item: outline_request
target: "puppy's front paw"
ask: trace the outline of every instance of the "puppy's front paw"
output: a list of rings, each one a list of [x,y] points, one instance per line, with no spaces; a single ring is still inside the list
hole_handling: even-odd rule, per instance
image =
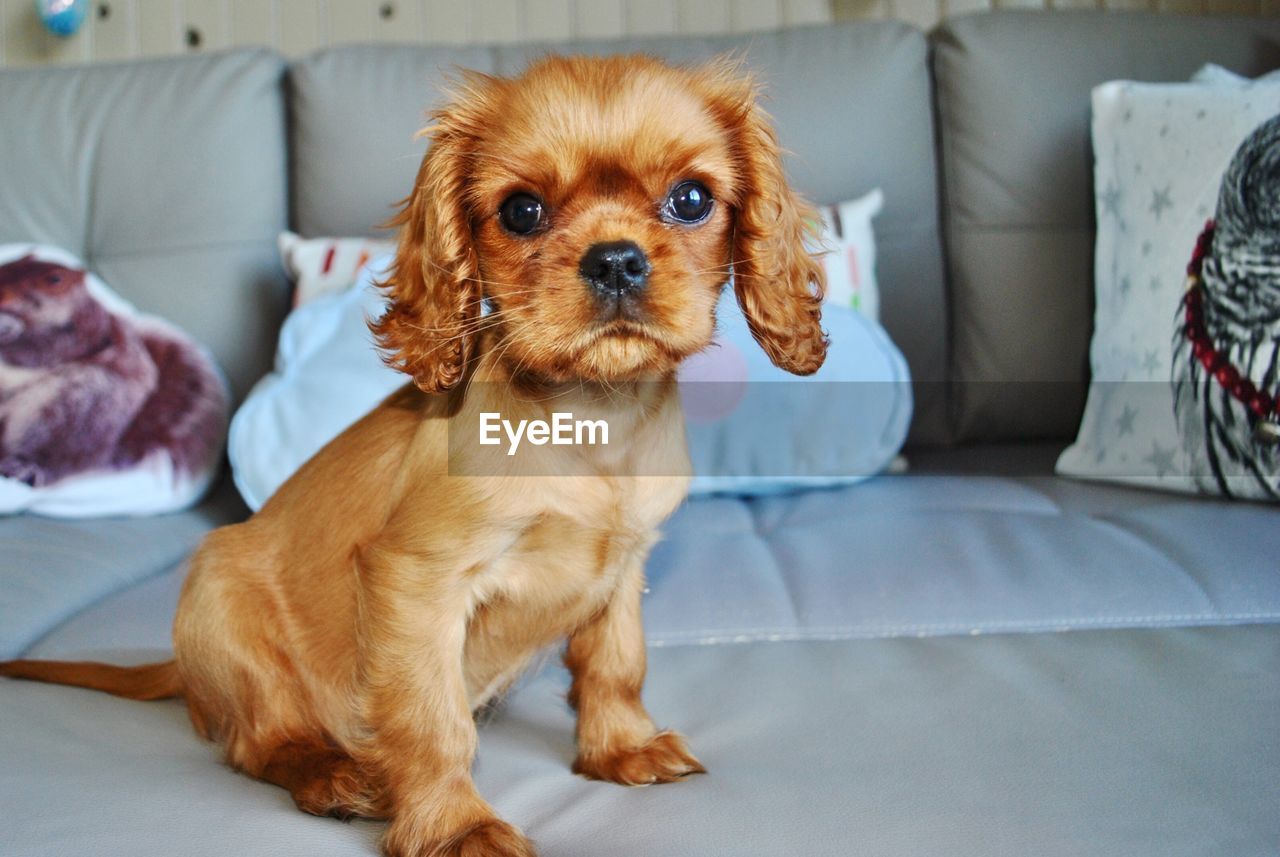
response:
[[[531,842],[514,827],[496,818],[490,818],[477,823],[443,839],[430,842],[418,842],[413,834],[406,835],[405,829],[393,823],[383,842],[383,850],[387,857],[538,857]]]
[[[672,731],[663,731],[656,734],[645,743],[637,747],[581,753],[573,764],[573,771],[590,779],[605,780],[625,785],[636,786],[672,782],[696,773],[706,773],[705,769],[689,750],[682,736]]]

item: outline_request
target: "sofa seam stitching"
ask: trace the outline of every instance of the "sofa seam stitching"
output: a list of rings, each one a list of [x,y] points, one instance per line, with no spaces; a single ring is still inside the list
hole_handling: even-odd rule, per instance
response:
[[[928,623],[878,626],[867,626],[861,629],[849,626],[817,626],[809,628],[769,628],[761,629],[663,633],[655,632],[648,635],[650,645],[713,645],[744,642],[872,639],[911,636],[938,636],[959,634],[980,635],[987,633],[1025,633],[1070,630],[1178,627],[1167,623],[1184,622],[1200,625],[1225,625],[1256,621],[1268,623],[1280,622],[1280,612],[1263,611],[1216,614],[1153,614],[1142,616],[1122,616],[1094,619],[1029,622]]]

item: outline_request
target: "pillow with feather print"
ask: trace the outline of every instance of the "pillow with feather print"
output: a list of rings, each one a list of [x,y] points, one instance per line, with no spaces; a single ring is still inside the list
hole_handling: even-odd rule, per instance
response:
[[[1095,328],[1090,352],[1092,380],[1077,440],[1057,460],[1058,474],[1171,490],[1256,499],[1280,499],[1274,445],[1265,438],[1270,418],[1254,412],[1265,401],[1256,394],[1275,395],[1275,370],[1268,370],[1280,337],[1276,296],[1277,247],[1262,239],[1277,234],[1276,144],[1266,144],[1263,124],[1280,113],[1280,80],[1273,75],[1252,82],[1216,68],[1203,70],[1189,83],[1158,84],[1110,82],[1095,89],[1092,97],[1097,219]],[[1272,307],[1269,324],[1260,308],[1253,325],[1223,328],[1224,289],[1234,290],[1245,304]],[[1216,236],[1205,225],[1216,220]]]

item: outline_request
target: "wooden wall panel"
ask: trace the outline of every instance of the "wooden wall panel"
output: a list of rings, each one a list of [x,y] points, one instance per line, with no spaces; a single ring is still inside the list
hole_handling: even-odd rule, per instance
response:
[[[697,34],[724,33],[732,30],[729,0],[680,0],[677,10],[677,31],[682,33]]]
[[[521,15],[512,31],[512,41],[524,40],[534,42],[561,41],[571,39],[573,35],[573,7],[570,0],[527,0],[522,4],[513,1],[512,4]]]
[[[831,20],[832,14],[832,4],[827,0],[783,0],[783,19],[786,24],[793,25],[816,24]]]
[[[373,42],[392,42],[421,41],[423,4],[416,0],[351,0],[354,5],[366,7],[365,18],[368,22]],[[336,32],[330,30],[328,39],[329,43],[361,41],[365,39],[348,39]],[[335,5],[344,5],[330,0],[327,5],[331,16]]]
[[[212,51],[227,48],[231,43],[229,29],[229,0],[182,0],[179,9],[183,42],[191,50]]]
[[[678,29],[677,0],[630,0],[626,5],[626,13],[625,26],[628,33],[636,35],[655,35],[676,33]]]
[[[729,5],[729,28],[736,32],[747,32],[774,29],[784,24],[783,3],[779,0],[738,0]]]
[[[585,38],[618,38],[626,33],[627,14],[623,0],[575,0],[575,35]]]
[[[90,53],[95,61],[106,61],[128,59],[136,56],[139,50],[137,34],[136,3],[132,0],[104,0],[95,4],[90,13],[92,17],[89,34],[91,38]]]
[[[275,46],[289,57],[303,56],[326,44],[327,40],[324,35],[328,28],[321,29],[321,0],[273,0],[273,4],[277,7],[275,29],[276,37]]]
[[[816,24],[836,20],[898,18],[926,30],[949,16],[993,8],[1154,10],[1163,12],[1280,16],[1280,0],[95,0],[82,32],[66,40],[46,33],[38,22],[32,0],[0,0],[0,67],[116,60],[247,45],[270,46],[293,58],[330,44],[375,41],[455,44],[565,41],[577,38],[610,38],[677,33],[704,34],[765,31],[782,26]]]

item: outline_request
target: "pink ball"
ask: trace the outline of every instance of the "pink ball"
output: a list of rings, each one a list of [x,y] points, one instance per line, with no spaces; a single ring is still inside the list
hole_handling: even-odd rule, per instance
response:
[[[748,368],[745,356],[730,342],[717,338],[709,348],[684,361],[678,372],[681,398],[686,418],[693,423],[711,423],[725,418],[735,410],[745,395],[748,381]]]

